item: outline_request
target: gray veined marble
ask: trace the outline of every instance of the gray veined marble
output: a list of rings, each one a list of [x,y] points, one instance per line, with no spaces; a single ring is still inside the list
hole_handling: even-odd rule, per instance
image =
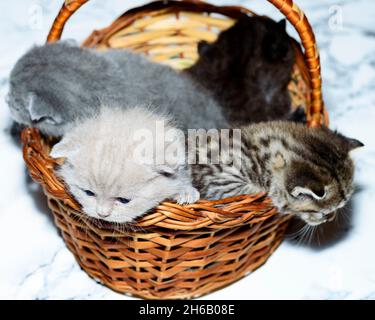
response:
[[[355,181],[357,190],[350,207],[337,226],[329,226],[320,232],[320,245],[297,244],[287,239],[262,268],[240,281],[206,297],[216,299],[375,299],[375,252],[373,248],[375,241],[375,138],[375,22],[375,0],[295,0],[304,10],[315,30],[321,54],[325,101],[330,113],[331,126],[364,142],[366,146],[354,154],[357,165]],[[12,66],[21,54],[34,43],[42,43],[45,39],[48,28],[63,1],[31,0],[0,2],[0,35],[2,42],[0,49],[0,151],[0,299],[130,299],[125,296],[115,293],[90,279],[79,267],[58,234],[45,204],[45,200],[33,183],[27,182],[21,153],[6,133],[9,123],[9,114],[4,100],[7,90],[7,77]],[[91,30],[108,24],[130,5],[129,1],[99,1],[93,0],[80,10],[69,22],[64,35],[81,41]],[[213,1],[218,4],[239,4],[247,6],[257,12],[279,19],[281,15],[266,1]],[[145,2],[137,0],[131,2],[134,7]],[[330,235],[333,239],[323,242],[324,235]]]

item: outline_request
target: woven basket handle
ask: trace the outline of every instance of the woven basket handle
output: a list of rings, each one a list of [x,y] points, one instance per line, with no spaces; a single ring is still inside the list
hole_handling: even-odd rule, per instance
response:
[[[312,116],[309,126],[315,126],[328,125],[328,118],[325,114],[324,104],[322,98],[322,87],[320,61],[318,50],[314,34],[311,26],[302,10],[291,0],[267,0],[277,8],[295,28],[299,35],[304,49],[305,58],[310,77],[311,93],[311,104],[309,112]],[[47,42],[53,42],[59,40],[66,22],[74,12],[78,10],[82,5],[90,0],[65,0],[63,5],[54,21],[47,38]],[[197,0],[186,0],[184,1],[196,2],[200,2]]]

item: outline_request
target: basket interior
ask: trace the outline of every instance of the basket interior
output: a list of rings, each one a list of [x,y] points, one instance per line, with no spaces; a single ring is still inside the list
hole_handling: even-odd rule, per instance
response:
[[[213,42],[217,39],[219,33],[233,25],[237,17],[243,15],[256,15],[252,11],[244,9],[239,12],[239,9],[226,11],[219,7],[208,5],[203,12],[196,12],[196,7],[178,5],[158,10],[133,10],[122,15],[109,26],[100,30],[96,30],[83,42],[83,46],[104,50],[111,48],[120,49],[126,49],[147,55],[153,61],[168,65],[177,70],[182,70],[193,65],[198,58],[197,45],[202,40]],[[296,61],[292,75],[292,79],[288,87],[291,98],[291,107],[292,111],[299,107],[304,109],[308,121],[310,116],[307,109],[311,100],[307,68],[301,48],[295,40]]]

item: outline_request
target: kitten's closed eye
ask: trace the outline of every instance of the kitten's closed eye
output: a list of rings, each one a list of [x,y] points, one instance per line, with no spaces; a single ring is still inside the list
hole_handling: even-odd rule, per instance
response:
[[[32,123],[34,124],[38,124],[39,123],[44,122],[55,125],[60,123],[56,121],[56,120],[51,117],[47,116],[43,116],[41,117],[36,119],[32,119]]]
[[[89,190],[82,189],[86,194],[87,196],[94,197],[95,195],[95,193]]]
[[[166,165],[159,165],[156,170],[158,174],[167,178],[174,178],[176,177],[174,169]]]
[[[326,195],[326,191],[325,188],[321,187],[322,188],[311,188],[301,187],[297,186],[292,190],[291,195],[296,198],[303,197],[307,197],[313,199],[319,200],[324,199]]]
[[[116,200],[121,203],[124,204],[126,204],[130,202],[131,200],[126,198],[118,197],[117,196]]]

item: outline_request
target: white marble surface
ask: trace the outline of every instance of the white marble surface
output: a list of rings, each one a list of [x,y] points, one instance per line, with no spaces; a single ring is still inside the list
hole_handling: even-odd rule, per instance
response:
[[[286,240],[264,266],[246,278],[226,288],[205,297],[215,299],[375,299],[375,208],[375,138],[375,21],[375,0],[298,0],[298,4],[304,9],[314,28],[321,52],[325,100],[331,116],[331,126],[364,142],[366,147],[354,154],[357,164],[355,181],[358,188],[352,202],[352,210],[336,225],[327,225],[319,234],[331,240],[319,245],[298,244]],[[80,269],[58,234],[36,185],[27,183],[21,152],[6,132],[9,122],[9,114],[4,99],[7,88],[7,80],[10,69],[19,56],[34,43],[43,43],[48,28],[62,1],[58,0],[19,0],[0,2],[0,55],[0,256],[0,299],[129,299],[94,282]],[[93,0],[71,19],[65,33],[71,37],[81,40],[95,27],[105,26],[125,9],[143,3],[138,1]],[[212,1],[221,4],[241,3],[258,12],[277,18],[282,16],[266,1]]]

